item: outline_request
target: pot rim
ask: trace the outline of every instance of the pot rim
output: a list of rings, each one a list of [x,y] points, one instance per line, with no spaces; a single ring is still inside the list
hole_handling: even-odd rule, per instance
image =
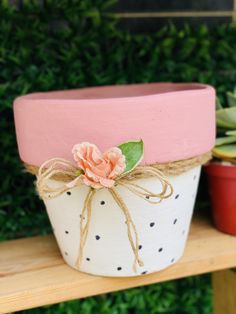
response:
[[[236,181],[236,164],[229,164],[222,161],[214,161],[205,165],[204,168],[207,175],[214,177],[219,177],[224,178],[235,179]]]
[[[14,101],[14,115],[18,147],[21,159],[28,164],[39,166],[46,160],[58,157],[73,161],[71,150],[75,144],[86,141],[95,144],[103,151],[127,141],[142,139],[145,144],[145,151],[143,164],[165,163],[189,158],[200,155],[212,149],[215,143],[215,93],[214,88],[208,85],[193,83],[148,83],[142,84],[120,85],[86,88],[74,90],[29,94],[19,97]],[[105,93],[106,99],[102,97]]]

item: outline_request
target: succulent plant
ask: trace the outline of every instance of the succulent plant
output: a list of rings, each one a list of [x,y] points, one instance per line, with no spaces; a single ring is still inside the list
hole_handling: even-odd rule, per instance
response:
[[[217,158],[222,160],[231,162],[236,164],[236,87],[233,92],[226,92],[228,107],[223,108],[218,98],[216,104],[216,112],[217,134],[221,137],[217,137],[214,149],[213,150],[213,156]]]

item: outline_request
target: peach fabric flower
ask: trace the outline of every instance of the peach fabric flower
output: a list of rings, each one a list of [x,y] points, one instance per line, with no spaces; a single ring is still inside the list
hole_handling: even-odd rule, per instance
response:
[[[72,150],[73,156],[76,163],[78,167],[85,172],[79,177],[82,182],[87,185],[97,189],[104,187],[111,188],[114,184],[116,179],[125,169],[125,157],[120,149],[116,147],[111,148],[102,154],[96,145],[87,142],[83,142],[83,143],[75,145]]]

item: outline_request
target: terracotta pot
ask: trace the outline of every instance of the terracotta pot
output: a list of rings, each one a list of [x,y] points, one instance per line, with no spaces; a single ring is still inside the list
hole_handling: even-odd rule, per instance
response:
[[[211,163],[204,167],[208,176],[209,188],[211,199],[213,216],[216,227],[221,231],[226,233],[231,234],[236,236],[236,165],[227,165],[220,163]]]
[[[204,154],[213,148],[215,141],[215,91],[210,85],[194,84],[151,83],[147,84],[123,85],[88,88],[77,90],[52,92],[31,94],[17,98],[14,103],[14,112],[18,146],[21,159],[24,163],[38,167],[48,159],[58,157],[74,162],[71,150],[74,145],[84,141],[96,144],[102,151],[127,141],[140,139],[144,141],[144,152],[143,165],[151,165],[157,163],[167,163],[187,159]],[[159,204],[151,204],[121,186],[116,187],[129,210],[137,230],[138,238],[139,254],[145,265],[138,267],[137,274],[133,269],[134,256],[127,232],[126,221],[121,209],[112,198],[107,188],[97,191],[92,201],[91,220],[83,253],[80,255],[80,217],[87,191],[87,186],[77,187],[45,202],[47,210],[56,238],[65,261],[71,266],[84,272],[106,276],[134,276],[161,270],[177,262],[183,254],[191,220],[201,167],[197,166],[180,174],[168,178],[173,187],[174,194]],[[157,180],[148,178],[141,181],[141,185],[152,191],[158,191]],[[79,268],[77,263],[79,254],[82,259]],[[58,181],[51,184],[63,184]]]

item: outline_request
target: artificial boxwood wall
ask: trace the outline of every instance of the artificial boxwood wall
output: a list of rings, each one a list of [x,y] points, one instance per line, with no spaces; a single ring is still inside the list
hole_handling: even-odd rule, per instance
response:
[[[226,90],[232,89],[236,82],[236,25],[224,25],[210,31],[204,25],[194,30],[187,26],[178,30],[171,24],[151,34],[131,34],[120,32],[116,21],[108,11],[113,1],[106,0],[62,1],[44,1],[44,8],[41,1],[24,1],[20,8],[15,8],[6,1],[0,0],[0,158],[1,162],[0,215],[0,240],[47,233],[51,230],[42,204],[35,193],[30,175],[22,173],[22,168],[17,154],[12,111],[12,101],[16,96],[33,91],[42,91],[75,88],[85,86],[139,82],[170,81],[197,81],[214,85],[221,97]],[[207,277],[197,277],[175,282],[113,294],[109,297],[100,297],[66,303],[44,309],[44,313],[80,313],[85,314],[94,313],[115,314],[138,313],[210,313],[210,285]],[[203,206],[207,200],[203,199],[197,206]],[[39,309],[28,311],[34,313],[41,313]]]

